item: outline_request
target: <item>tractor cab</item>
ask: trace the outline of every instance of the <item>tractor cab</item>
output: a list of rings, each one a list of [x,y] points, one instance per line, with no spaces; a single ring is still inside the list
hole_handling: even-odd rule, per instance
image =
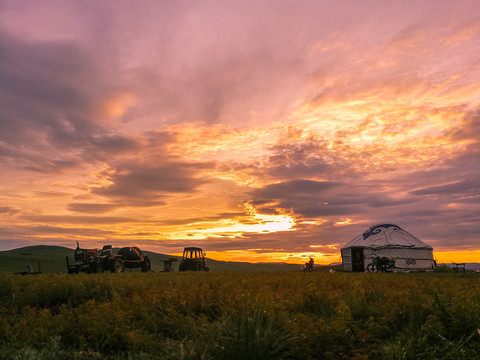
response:
[[[205,254],[201,248],[195,247],[185,247],[183,253],[182,259],[179,267],[179,271],[209,271],[209,269],[206,265]]]

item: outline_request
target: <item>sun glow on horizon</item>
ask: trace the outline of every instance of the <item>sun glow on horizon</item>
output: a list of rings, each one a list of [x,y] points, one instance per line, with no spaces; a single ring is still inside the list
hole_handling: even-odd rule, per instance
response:
[[[318,247],[333,250],[338,250],[332,253],[316,252],[317,251],[307,252],[273,252],[266,249],[233,250],[223,251],[210,251],[204,249],[207,253],[207,257],[213,259],[221,261],[246,262],[255,263],[259,262],[266,263],[275,263],[302,264],[307,261],[311,257],[315,259],[315,264],[322,265],[328,265],[334,263],[341,263],[341,252],[337,248],[339,244],[320,246]],[[464,263],[480,262],[480,250],[464,251],[434,251],[434,257],[438,264]],[[314,244],[311,248],[317,248]],[[173,255],[181,255],[181,253]]]
[[[220,261],[245,262],[254,263],[280,263],[297,264],[302,265],[312,257],[317,265],[327,265],[341,261],[340,254],[332,253],[333,254],[311,251],[313,252],[278,252],[267,249],[248,249],[244,250],[212,251],[208,251],[208,249],[204,249],[208,258]],[[182,254],[176,254],[180,256]]]
[[[480,263],[480,250],[469,250],[447,251],[435,251],[435,248],[433,254],[438,264],[445,263],[445,264],[452,263],[468,263],[475,262]]]

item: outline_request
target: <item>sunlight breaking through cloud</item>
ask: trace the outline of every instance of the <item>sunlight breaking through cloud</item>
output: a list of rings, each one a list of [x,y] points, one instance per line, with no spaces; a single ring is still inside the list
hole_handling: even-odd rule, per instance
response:
[[[181,239],[188,238],[189,240],[198,240],[217,237],[224,238],[237,238],[249,233],[254,233],[267,234],[271,233],[295,230],[295,219],[287,213],[271,215],[263,214],[259,214],[253,206],[247,203],[243,203],[247,213],[247,216],[226,220],[203,222],[198,222],[184,226],[184,229],[170,234],[169,237],[173,239]]]

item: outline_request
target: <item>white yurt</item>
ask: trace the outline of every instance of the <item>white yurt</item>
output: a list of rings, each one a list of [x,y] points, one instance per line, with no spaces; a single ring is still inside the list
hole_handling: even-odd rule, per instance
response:
[[[393,224],[379,224],[373,226],[347,243],[341,250],[343,271],[362,272],[367,270],[367,266],[372,262],[372,257],[385,257],[395,259],[395,270],[412,271],[424,271],[433,270],[435,266],[433,255],[433,248],[416,237],[398,226]]]

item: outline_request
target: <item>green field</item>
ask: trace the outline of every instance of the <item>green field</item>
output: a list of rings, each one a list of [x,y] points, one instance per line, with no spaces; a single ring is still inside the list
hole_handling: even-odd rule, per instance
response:
[[[480,359],[480,278],[478,274],[427,273],[399,274],[330,273],[317,271],[309,274],[298,272],[240,272],[84,274],[75,275],[49,274],[26,276],[0,273],[0,359],[358,359]]]

